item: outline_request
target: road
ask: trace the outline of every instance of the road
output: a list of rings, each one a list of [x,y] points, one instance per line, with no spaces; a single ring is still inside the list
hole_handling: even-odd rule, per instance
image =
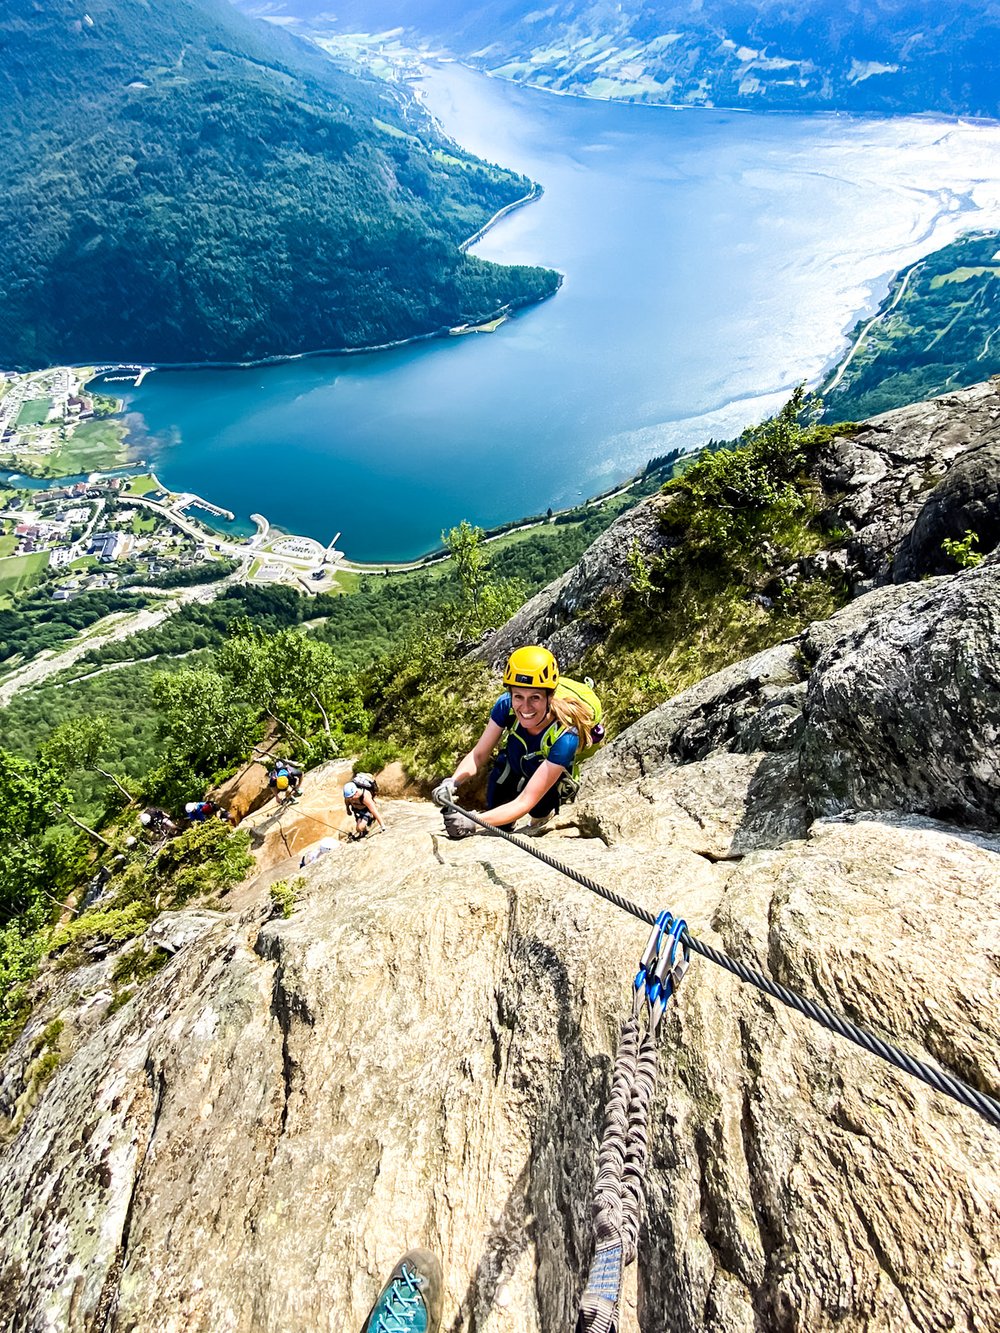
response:
[[[867,334],[875,323],[887,317],[896,307],[901,299],[912,276],[923,265],[917,264],[906,272],[892,301],[885,310],[877,312],[864,326],[850,351],[838,369],[834,379],[822,391],[828,395],[838,384],[855,356],[860,349]]]
[[[87,653],[160,624],[187,604],[212,601],[228,585],[242,576],[242,567],[227,578],[212,584],[185,589],[164,600],[162,604],[134,612],[114,613],[98,623],[107,627],[98,632],[84,632],[83,636],[61,650],[45,650],[23,666],[15,669],[0,682],[0,707],[7,705],[15,694],[65,669]]]

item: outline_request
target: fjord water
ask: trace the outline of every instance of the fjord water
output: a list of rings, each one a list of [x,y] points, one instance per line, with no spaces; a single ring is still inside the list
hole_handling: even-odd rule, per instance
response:
[[[303,359],[256,369],[155,372],[127,396],[136,453],[152,461],[165,485],[198,493],[244,518],[256,510],[283,527],[329,541],[338,530],[346,553],[357,560],[406,559],[435,546],[441,530],[465,517],[486,526],[593,495],[667,450],[733,434],[778,407],[797,381],[815,381],[846,347],[849,328],[881,299],[893,272],[966,230],[1000,228],[1000,125],[915,118],[894,120],[650,108],[559,97],[505,83],[450,64],[430,68],[420,94],[451,136],[478,154],[524,172],[544,185],[544,198],[504,218],[475,249],[487,259],[549,265],[566,275],[559,294],[488,334],[458,336],[370,354]]]

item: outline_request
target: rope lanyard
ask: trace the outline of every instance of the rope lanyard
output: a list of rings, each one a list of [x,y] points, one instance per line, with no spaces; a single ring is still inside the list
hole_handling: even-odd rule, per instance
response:
[[[994,1127],[1000,1129],[1000,1102],[942,1070],[917,1059],[823,1006],[784,987],[754,969],[699,941],[685,927],[681,939],[683,946],[730,972],[739,979],[824,1027],[979,1114]],[[476,813],[466,810],[447,798],[438,800],[443,808],[452,810],[478,825],[491,835],[500,836],[615,906],[652,926],[657,925],[657,918],[650,912],[545,853],[524,839],[488,824]]]
[[[657,1066],[656,1039],[665,1007],[686,972],[690,954],[684,942],[685,923],[662,911],[651,933],[635,979],[632,1012],[623,1024],[599,1153],[592,1211],[595,1244],[594,1256],[579,1308],[576,1333],[615,1333],[619,1325],[624,1269],[636,1259],[642,1217],[643,1187],[648,1157],[648,1118],[654,1095]],[[647,1019],[644,1032],[639,1019],[644,1009]]]

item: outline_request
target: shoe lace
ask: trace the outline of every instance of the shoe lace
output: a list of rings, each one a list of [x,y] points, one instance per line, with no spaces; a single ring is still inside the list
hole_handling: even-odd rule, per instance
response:
[[[406,1333],[414,1328],[414,1322],[418,1314],[424,1312],[425,1308],[417,1276],[404,1265],[398,1278],[393,1282],[391,1290],[387,1295],[387,1304],[380,1314],[373,1333]]]

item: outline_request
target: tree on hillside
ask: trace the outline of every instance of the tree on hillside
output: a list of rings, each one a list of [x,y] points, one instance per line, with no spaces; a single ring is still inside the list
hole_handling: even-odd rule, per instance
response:
[[[100,765],[109,735],[110,724],[106,717],[98,715],[91,717],[78,717],[65,722],[56,727],[41,745],[38,752],[41,760],[67,777],[80,769],[98,774],[114,785],[127,802],[132,802],[133,796],[114,774]]]
[[[332,647],[291,628],[269,635],[245,618],[233,624],[230,636],[216,654],[216,669],[245,699],[249,705],[278,723],[300,744],[308,743],[321,726],[327,741],[327,753],[340,754],[343,737],[366,732],[369,721],[353,674],[343,670]]]
[[[477,634],[500,625],[520,608],[528,595],[524,583],[515,579],[497,579],[493,573],[484,546],[484,531],[463,519],[459,525],[442,534],[442,540],[448,548],[461,587],[462,597],[459,620],[459,631]]]
[[[807,421],[814,406],[800,385],[777,415],[743,433],[736,447],[706,452],[663,488],[669,499],[660,523],[673,544],[661,561],[662,572],[675,574],[679,566],[722,569],[747,576],[773,560],[774,554],[799,535],[813,485],[802,475],[810,436]]]
[[[163,714],[158,732],[168,745],[167,763],[179,779],[183,779],[185,770],[192,776],[209,777],[249,751],[260,732],[256,711],[215,671],[205,668],[186,668],[171,674],[156,675],[153,681],[154,697]]]
[[[0,924],[5,924],[17,916],[37,915],[36,909],[58,901],[51,891],[52,861],[45,837],[56,822],[60,808],[69,799],[60,774],[44,761],[30,762],[0,749]]]
[[[473,618],[477,618],[481,599],[489,578],[486,553],[483,547],[484,530],[463,519],[459,525],[442,534],[442,540],[447,546],[461,586],[463,598],[470,608]]]

